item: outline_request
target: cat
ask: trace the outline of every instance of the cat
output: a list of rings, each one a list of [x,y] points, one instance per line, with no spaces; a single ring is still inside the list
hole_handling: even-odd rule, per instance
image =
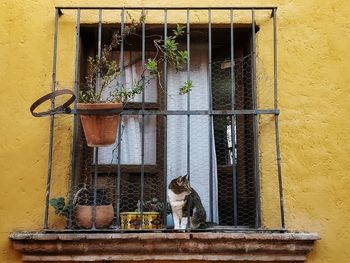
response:
[[[187,225],[188,217],[188,208],[190,208],[190,228],[197,228],[205,226],[206,218],[206,212],[204,208],[200,198],[197,192],[191,187],[187,177],[187,175],[183,176],[180,176],[172,180],[169,185],[168,190],[168,196],[173,216],[174,224],[174,229],[185,229]]]

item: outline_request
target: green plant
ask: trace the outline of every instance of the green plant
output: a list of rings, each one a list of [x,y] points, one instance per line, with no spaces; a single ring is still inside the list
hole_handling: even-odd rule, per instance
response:
[[[65,202],[65,198],[63,197],[58,197],[56,198],[51,198],[49,202],[51,206],[55,209],[55,214],[62,216],[68,217],[68,206]]]
[[[189,92],[189,90],[190,92],[193,86],[193,84],[191,80],[187,81],[186,81],[182,87],[180,89],[179,93],[181,94],[185,94]]]
[[[125,38],[135,32],[139,25],[145,21],[145,15],[142,13],[138,22],[128,14],[129,18],[131,18],[130,24],[124,27],[124,31],[122,34],[118,31],[113,34],[110,44],[103,47],[100,58],[97,54],[95,57],[88,57],[89,72],[86,77],[86,89],[81,91],[80,90],[79,98],[81,102],[90,103],[103,102],[102,95],[104,91],[112,81],[118,78],[123,73],[124,69],[120,68],[115,60],[114,61],[111,57],[112,50],[120,45]],[[108,98],[104,100],[107,102],[126,102],[130,98],[142,92],[139,85],[135,85],[131,90],[127,91],[121,89],[110,93]],[[100,87],[97,91],[96,87]]]
[[[106,88],[125,71],[125,68],[120,68],[116,61],[111,58],[111,53],[113,49],[120,45],[123,40],[128,36],[135,33],[140,24],[144,23],[146,17],[143,13],[140,17],[139,21],[135,21],[128,13],[128,15],[131,20],[130,24],[126,26],[123,33],[115,32],[112,37],[110,44],[103,47],[100,57],[96,56],[87,58],[90,69],[86,78],[86,89],[82,90],[79,95],[80,101],[85,103],[112,102],[126,102],[138,94],[140,94],[150,82],[151,79],[157,76],[159,77],[161,72],[157,70],[159,63],[166,61],[178,71],[182,69],[188,58],[188,52],[184,50],[179,50],[177,39],[184,34],[185,26],[177,25],[172,35],[163,39],[161,35],[153,41],[157,51],[154,57],[147,60],[144,66],[144,69],[139,80],[134,81],[131,89],[127,90],[122,86],[117,86],[115,90],[110,92],[108,98],[102,100],[102,95]],[[184,94],[190,91],[192,87],[192,81],[191,84],[187,83],[180,89],[180,94]],[[146,69],[150,75],[145,75]],[[99,87],[97,91],[96,87]]]
[[[164,205],[163,201],[162,203],[158,198],[153,198],[151,199],[143,202],[143,211],[146,212],[156,212],[163,213]],[[166,212],[167,214],[171,213],[170,203],[167,203]],[[140,212],[141,203],[140,200],[138,200],[136,212]]]
[[[188,56],[188,52],[185,50],[179,50],[178,45],[177,39],[184,35],[184,30],[187,28],[178,24],[177,23],[176,29],[173,30],[173,34],[171,36],[167,37],[163,40],[160,35],[160,38],[153,41],[155,46],[157,50],[156,56],[152,60],[148,60],[148,65],[151,70],[150,71],[153,75],[157,74],[160,75],[160,73],[157,69],[158,64],[165,61],[175,68],[177,72],[182,69],[183,69],[183,65],[187,62]],[[191,80],[189,88],[187,81],[180,89],[180,94],[185,94],[189,92],[193,86]],[[160,86],[162,86],[160,82]],[[158,55],[161,54],[161,56]]]

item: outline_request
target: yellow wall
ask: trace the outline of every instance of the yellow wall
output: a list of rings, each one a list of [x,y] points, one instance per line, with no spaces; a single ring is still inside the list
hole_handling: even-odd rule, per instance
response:
[[[309,0],[241,1],[216,0],[214,4],[219,6],[240,5],[278,5],[278,45],[280,117],[282,161],[287,229],[319,232],[322,237],[307,262],[343,263],[350,260],[350,198],[347,192],[350,184],[350,163],[347,159],[350,153],[350,126],[348,122],[350,111],[350,51],[350,23],[348,17],[350,13],[350,2],[346,0]],[[1,82],[0,141],[1,184],[0,199],[0,262],[20,262],[20,258],[10,246],[8,239],[9,232],[17,230],[33,230],[42,228],[44,209],[44,195],[47,167],[49,118],[32,118],[29,112],[29,106],[36,99],[50,90],[51,81],[54,13],[54,5],[65,5],[83,2],[91,6],[102,1],[50,1],[45,0],[31,1],[12,1],[0,1],[0,78]],[[59,39],[59,67],[66,69],[57,75],[63,86],[72,86],[74,61],[74,29],[70,26],[68,17],[60,20],[63,34]],[[54,170],[57,195],[67,186],[66,172],[70,169],[67,160],[69,155],[70,117],[63,117],[57,125],[62,136],[55,144],[55,153],[59,158]],[[269,65],[271,51],[265,50],[261,43],[272,40],[265,33],[272,20],[259,23],[262,29],[258,34],[258,51],[262,59]],[[164,5],[165,1],[145,1],[118,1],[118,5],[147,6]],[[196,5],[197,1],[171,1],[171,5]],[[263,193],[267,193],[267,174],[263,174]],[[267,194],[262,204],[270,211],[269,198]],[[202,0],[201,5],[213,5],[214,1]],[[107,5],[116,5],[115,1],[103,1]],[[274,147],[272,141],[270,146],[265,144],[261,147]],[[198,21],[206,19],[200,15]]]

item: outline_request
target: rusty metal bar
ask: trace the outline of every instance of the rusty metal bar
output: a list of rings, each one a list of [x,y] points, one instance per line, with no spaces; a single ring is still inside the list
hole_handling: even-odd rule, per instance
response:
[[[52,169],[53,147],[53,140],[54,130],[55,116],[51,114],[50,119],[50,125],[49,146],[48,169],[48,174],[46,188],[45,202],[44,225],[44,229],[48,229],[48,213],[50,198],[51,183]],[[58,23],[59,11],[57,8],[55,11],[55,15],[54,38],[53,60],[52,79],[52,83],[51,90],[53,93],[56,89],[56,77],[57,55],[57,45],[58,27]],[[54,100],[51,100],[51,110],[55,109],[55,104]]]
[[[189,182],[191,181],[191,152],[190,154],[191,148],[191,143],[190,139],[191,133],[191,116],[189,113],[191,109],[190,104],[191,99],[190,92],[189,90],[187,93],[187,113],[188,111],[187,118],[187,174]],[[190,81],[190,56],[191,52],[190,47],[190,10],[187,10],[187,15],[186,22],[187,20],[186,37],[186,49],[188,54],[187,59],[187,82]],[[190,198],[188,203],[187,210],[187,224],[186,228],[190,230],[190,214],[191,200]]]
[[[285,229],[284,203],[283,185],[282,181],[281,162],[280,146],[279,135],[279,120],[278,122],[279,115],[275,113],[274,117],[275,125],[276,147],[276,157],[278,172],[279,197],[280,201],[280,206],[281,226],[282,230]],[[278,107],[278,102],[277,85],[278,81],[277,76],[277,18],[276,9],[274,9],[273,12],[273,24],[274,38],[273,36],[274,42],[274,107],[277,111]]]
[[[257,10],[270,10],[277,9],[277,7],[275,6],[268,6],[264,7],[258,6],[245,6],[235,7],[231,6],[219,7],[192,7],[188,6],[178,7],[173,7],[166,6],[162,7],[142,7],[143,8],[142,9],[151,10],[165,10],[163,9],[172,10],[209,10],[207,9],[216,10],[227,10],[231,9],[236,10],[250,10],[254,9]],[[110,10],[120,9],[131,10],[140,10],[141,8],[141,7],[135,7],[129,6],[131,7],[111,7],[113,6],[98,7],[90,6],[92,7],[76,6],[57,6],[56,9],[65,10],[77,9],[79,8],[82,10],[91,10],[95,9],[97,10],[103,8],[101,9]]]
[[[212,33],[211,10],[209,7],[208,12],[208,99],[209,99],[208,103],[209,111],[208,109],[209,119],[209,126],[208,124],[209,132],[209,189],[209,220],[212,221],[214,216],[213,213],[213,205],[214,207],[213,200],[213,117],[212,110],[213,112],[212,97]]]
[[[117,151],[117,168],[116,189],[116,213],[115,211],[116,217],[116,228],[120,230],[120,212],[121,182],[121,143],[122,131],[121,133],[122,128],[122,124],[123,116],[120,116],[119,122],[118,125],[118,130]],[[120,52],[120,68],[123,69],[124,67],[124,40],[122,37],[121,41]],[[125,26],[124,22],[125,16],[125,11],[123,8],[121,11],[121,35],[125,34],[124,33]],[[124,85],[125,79],[125,71],[123,71],[123,77],[121,80]]]
[[[68,228],[72,228],[72,212],[74,208],[73,200],[75,188],[77,183],[76,182],[76,154],[77,148],[78,126],[78,118],[77,114],[74,114],[73,119],[73,129],[72,142],[71,165],[71,178],[70,182],[71,182],[69,202]],[[75,63],[75,77],[74,88],[74,92],[78,97],[79,91],[79,63],[80,41],[80,9],[77,10],[76,27],[76,40]],[[79,98],[77,98],[74,103],[74,109],[76,109],[76,105]]]
[[[260,229],[261,225],[261,210],[260,191],[260,187],[259,164],[259,145],[258,138],[259,140],[258,121],[258,117],[255,113],[253,116],[253,123],[254,145],[254,171],[255,181],[256,203],[256,218],[255,227]],[[253,8],[251,12],[252,18],[252,32],[251,36],[252,40],[252,54],[253,52],[252,61],[252,93],[253,109],[256,110],[257,108],[257,103],[256,80],[256,49],[255,28],[256,24],[255,17],[255,11]]]
[[[237,200],[237,189],[236,166],[236,142],[235,125],[236,127],[235,115],[231,115],[231,134],[232,156],[232,190],[233,212],[233,222],[234,226],[238,226],[238,221]],[[231,8],[230,13],[230,26],[231,60],[231,104],[231,108],[233,112],[235,108],[235,75],[234,46],[234,24],[233,11]]]
[[[238,115],[242,114],[245,115],[249,115],[254,114],[258,115],[265,114],[278,114],[281,112],[277,109],[260,110],[255,110],[212,110],[211,113],[213,115],[233,115],[231,114]],[[158,110],[125,110],[120,113],[122,115],[143,115],[141,114],[148,115],[187,115],[189,111],[178,111],[170,110],[166,111]],[[191,110],[189,115],[208,115],[210,111],[204,110]],[[68,114],[74,114],[74,110],[71,111],[73,112]]]
[[[143,215],[144,193],[144,166],[145,144],[145,116],[146,115],[142,114],[141,129],[141,180],[140,207],[140,225],[141,223],[140,229],[144,229],[143,222]],[[142,25],[142,72],[144,72],[145,68],[145,21],[143,18]],[[143,90],[142,95],[142,113],[144,113],[145,107],[145,90]],[[145,78],[146,77],[142,76],[142,83],[144,89],[145,87]],[[145,14],[145,9],[142,9],[142,16],[146,15]]]
[[[164,67],[163,71],[164,71],[163,75],[164,81],[164,91],[165,89],[164,98],[164,150],[164,168],[163,173],[164,173],[163,177],[164,185],[164,193],[163,214],[163,224],[165,229],[167,226],[167,153],[167,101],[167,86],[168,82],[167,77],[168,71],[168,64],[166,54],[164,56]],[[164,13],[164,39],[168,38],[167,37],[168,31],[167,11],[165,8]]]
[[[99,150],[98,152],[98,147],[94,147],[94,178],[93,182],[94,186],[93,191],[93,203],[92,220],[92,230],[96,229],[96,215],[97,195],[97,188],[98,166],[98,156]],[[99,60],[101,58],[102,40],[102,9],[99,9],[99,13],[98,34],[98,52],[97,56]],[[98,74],[96,84],[96,91],[99,91],[101,83],[100,84],[101,78],[100,72],[98,72]]]
[[[120,229],[120,217],[121,189],[121,140],[122,134],[121,129],[122,131],[122,125],[124,116],[120,116],[118,126],[118,131],[117,150],[117,168],[116,187],[116,209],[115,213],[117,218],[116,219],[116,228],[119,229]]]
[[[120,41],[120,56],[119,67],[120,69],[124,69],[124,38],[125,37],[121,37]],[[124,34],[125,26],[125,11],[123,8],[121,11],[121,27],[120,32],[121,36],[125,35]],[[123,83],[124,85],[125,77],[125,70],[122,70],[121,73],[121,80]],[[122,87],[124,87],[123,84]]]

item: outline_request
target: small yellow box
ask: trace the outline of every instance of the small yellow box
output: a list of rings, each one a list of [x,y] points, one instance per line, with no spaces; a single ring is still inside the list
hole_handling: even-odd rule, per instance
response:
[[[121,222],[121,229],[134,230],[141,229],[141,216],[140,212],[122,212],[121,214],[120,212]],[[161,216],[159,212],[143,212],[143,229],[160,229],[163,227],[162,224],[162,220]]]

